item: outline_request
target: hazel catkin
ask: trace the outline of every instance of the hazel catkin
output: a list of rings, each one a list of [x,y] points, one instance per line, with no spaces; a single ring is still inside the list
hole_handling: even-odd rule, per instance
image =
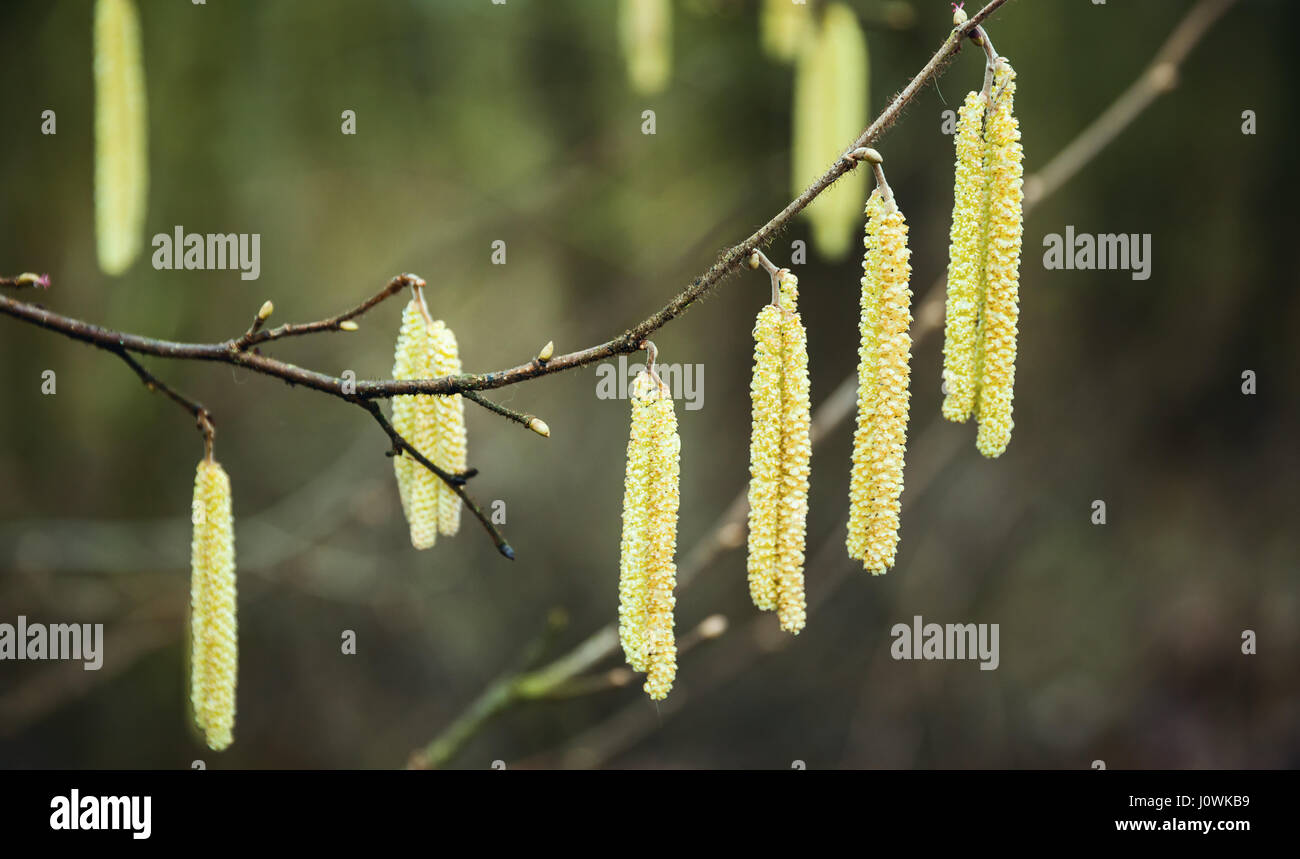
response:
[[[983,297],[985,228],[988,206],[988,184],[984,161],[983,120],[985,101],[978,92],[970,92],[960,109],[954,137],[956,153],[954,194],[946,293],[944,359],[943,372],[946,392],[942,408],[943,417],[954,422],[963,422],[971,416],[978,387],[976,372],[979,351],[978,326]]]
[[[619,636],[626,660],[637,672],[644,672],[643,642],[646,624],[645,598],[649,543],[648,522],[651,510],[650,494],[651,474],[652,417],[649,404],[654,382],[647,372],[635,376],[629,390],[631,409],[631,425],[627,450],[622,519],[623,524],[620,552],[619,613]]]
[[[95,152],[95,215],[97,254],[100,267],[108,275],[120,275],[131,265],[141,248],[148,195],[148,129],[146,88],[141,53],[139,16],[133,0],[96,0],[94,15]]]
[[[755,346],[753,372],[751,382],[751,423],[747,569],[750,595],[755,606],[766,612],[777,607],[777,577],[778,533],[782,488],[782,363],[783,359],[781,309],[768,303],[758,314],[754,330]]]
[[[880,233],[884,201],[878,188],[870,196],[865,206],[864,256],[860,298],[860,331],[858,375],[857,409],[850,479],[850,511],[846,544],[849,557],[864,561],[867,557],[872,507],[871,499],[870,472],[871,443],[877,395],[875,384],[878,368],[880,280]]]
[[[463,396],[458,393],[434,398],[434,417],[436,437],[432,458],[439,467],[452,474],[462,474],[467,468],[467,438]],[[454,333],[442,321],[436,321],[431,329],[433,356],[432,376],[461,375],[462,366]],[[459,530],[462,505],[461,499],[449,485],[439,479],[438,484],[438,532],[445,537],[455,535]]]
[[[795,70],[791,155],[793,191],[796,195],[823,173],[829,160],[843,151],[835,149],[854,139],[867,123],[870,66],[868,47],[857,13],[841,1],[827,4],[819,25],[812,22],[798,52]],[[840,177],[831,193],[821,195],[806,209],[813,244],[826,259],[841,259],[849,253],[860,200],[866,188],[866,171],[852,171]]]
[[[400,395],[392,399],[392,424],[394,429],[423,456],[444,472],[461,475],[467,468],[467,442],[463,397],[459,394],[445,395]],[[452,487],[411,455],[394,457],[394,468],[404,513],[408,522],[413,546],[420,550],[434,546],[438,535],[450,536],[458,532],[463,502]],[[429,321],[420,297],[413,297],[404,310],[395,351],[393,378],[399,380],[428,379],[462,373],[456,336],[442,320]]]
[[[677,520],[679,505],[679,465],[680,443],[671,391],[645,370],[634,379],[630,393],[632,416],[626,469],[620,568],[619,634],[625,655],[633,669],[647,674],[644,689],[652,700],[661,700],[668,694],[676,675],[676,652],[674,622],[676,572],[675,559]]]
[[[750,459],[748,555],[747,564],[751,599],[760,610],[776,610],[781,629],[797,634],[805,626],[804,557],[811,451],[811,416],[805,330],[797,310],[797,277],[783,269],[778,278],[780,305],[767,305],[759,312],[755,327],[755,354],[751,390],[752,413]]]
[[[884,199],[878,187],[868,202],[861,304],[858,423],[855,433],[850,488],[850,518],[847,545],[849,556],[862,561],[866,570],[880,575],[892,567],[896,556],[909,404],[910,350],[910,256],[905,219],[893,199]]]
[[[408,454],[393,458],[403,510],[408,522],[412,545],[418,550],[435,546],[438,533],[440,492],[445,487],[439,477]],[[427,379],[434,377],[433,338],[418,299],[413,297],[404,309],[395,351],[393,374],[395,380]],[[436,456],[438,433],[436,398],[431,396],[403,395],[392,398],[392,424],[395,430],[425,457],[437,464]]]
[[[811,447],[811,413],[806,332],[797,309],[797,278],[783,270],[781,277],[782,304],[780,325],[782,346],[781,359],[781,442],[780,446],[781,478],[777,557],[777,610],[780,629],[797,635],[806,624],[806,603],[804,583],[806,524],[808,514]]]
[[[629,82],[637,93],[652,94],[662,91],[670,81],[672,69],[672,3],[668,0],[619,0],[619,36],[626,63]]]
[[[238,661],[237,620],[237,598],[231,494],[228,476],[217,462],[206,458],[197,467],[192,507],[191,632],[191,702],[195,719],[209,746],[216,751],[225,750],[233,740]]]
[[[654,446],[652,454],[651,513],[648,530],[650,545],[646,593],[646,631],[643,644],[647,676],[643,688],[652,700],[661,700],[666,697],[674,682],[677,668],[674,625],[676,576],[675,553],[679,506],[680,446],[674,403],[666,386],[660,386],[657,398],[652,401]]]
[[[986,457],[999,457],[1008,446],[1013,426],[1012,409],[1018,329],[1019,267],[1023,228],[1023,153],[1018,122],[1014,115],[1015,72],[1005,59],[999,58],[994,77],[993,102],[986,129],[986,157],[989,176],[989,209],[985,260],[986,282],[981,324],[980,386],[977,410],[977,448]]]

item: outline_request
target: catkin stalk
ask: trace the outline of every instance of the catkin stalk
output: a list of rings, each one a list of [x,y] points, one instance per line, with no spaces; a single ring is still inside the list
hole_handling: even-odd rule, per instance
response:
[[[139,18],[133,0],[97,0],[94,12],[95,153],[95,217],[98,261],[103,272],[111,276],[121,275],[132,263],[141,248],[148,193],[148,131],[146,90],[142,60]]]
[[[229,478],[218,463],[206,458],[199,463],[196,475],[192,511],[193,526],[191,593],[191,702],[196,722],[212,750],[220,751],[232,744],[238,661],[237,626],[237,599],[232,508]]]
[[[986,263],[986,290],[981,327],[981,356],[977,448],[986,457],[999,457],[1008,445],[1013,427],[1012,406],[1017,345],[1019,266],[1023,228],[1023,151],[1018,123],[1014,115],[1015,72],[1005,59],[999,59],[995,73],[993,90],[994,104],[988,119],[986,133],[990,196]]]

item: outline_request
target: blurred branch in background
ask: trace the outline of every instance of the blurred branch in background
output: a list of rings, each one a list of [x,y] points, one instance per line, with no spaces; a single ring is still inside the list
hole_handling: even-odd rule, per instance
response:
[[[1025,216],[1068,182],[1161,95],[1175,88],[1180,65],[1213,25],[1237,0],[1199,0],[1174,29],[1145,70],[1117,100],[1037,173],[1026,178]],[[616,688],[617,671],[586,679],[582,675],[618,652],[617,626],[609,623],[563,656],[542,667],[507,674],[472,701],[465,712],[425,747],[413,753],[407,766],[422,768],[444,766],[492,717],[525,700],[544,698],[563,688],[595,692]],[[638,701],[578,736],[570,745],[583,749],[579,755],[560,756],[560,766],[595,767],[635,743],[657,724],[680,708],[686,696],[680,694],[654,711]],[[743,486],[732,503],[685,557],[679,571],[679,589],[683,589],[722,554],[744,544],[748,492]],[[958,448],[925,443],[941,420],[936,416],[915,446],[907,472],[910,497],[921,495]],[[814,447],[855,412],[857,373],[847,376],[814,412],[812,438]],[[941,328],[944,309],[944,279],[938,279],[917,306],[912,335],[916,344]],[[843,544],[844,524],[832,531],[809,566],[818,569],[831,567],[830,586],[822,589],[819,601],[809,605],[809,613],[830,594],[852,564],[829,564]],[[717,677],[739,671],[748,661],[731,656]],[[757,632],[764,617],[757,617],[743,628]],[[1009,529],[1016,515],[1004,515],[1002,524]],[[971,18],[978,24],[987,8]],[[936,448],[930,457],[915,454]],[[529,689],[527,696],[507,691]],[[787,638],[772,647],[788,644]]]

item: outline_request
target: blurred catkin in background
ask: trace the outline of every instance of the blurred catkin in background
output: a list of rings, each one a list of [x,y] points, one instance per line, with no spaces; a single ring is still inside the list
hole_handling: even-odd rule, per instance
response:
[[[140,22],[134,0],[95,0],[94,17],[95,143],[95,218],[99,264],[105,275],[121,275],[134,261],[142,246],[149,185],[147,95],[141,51]]]

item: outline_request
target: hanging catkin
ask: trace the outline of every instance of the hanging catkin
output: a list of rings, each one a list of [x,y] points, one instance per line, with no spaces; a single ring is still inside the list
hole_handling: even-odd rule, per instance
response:
[[[750,594],[755,607],[765,611],[775,610],[777,606],[777,578],[778,534],[782,488],[781,448],[782,434],[782,352],[781,309],[769,303],[759,312],[754,329],[755,347],[751,391],[752,424],[751,429],[747,568]]]
[[[897,547],[909,401],[910,347],[910,270],[906,223],[894,200],[885,200],[877,187],[868,202],[862,285],[859,366],[858,421],[855,433],[850,488],[850,516],[847,546],[849,556],[859,559],[872,574],[882,574],[893,566]]]
[[[804,573],[806,522],[808,513],[811,446],[811,414],[806,333],[797,309],[797,279],[786,270],[780,276],[781,312],[781,402],[782,408],[780,458],[781,464],[781,499],[778,524],[777,609],[780,629],[797,634],[804,628],[806,620]]]
[[[947,276],[944,357],[944,377],[946,393],[942,408],[943,416],[950,421],[963,422],[971,416],[977,392],[978,326],[984,290],[984,263],[988,199],[988,184],[984,161],[983,121],[985,101],[978,92],[970,92],[961,107],[954,137],[956,153],[953,214],[950,235],[950,258]]]
[[[440,498],[444,484],[440,478],[412,457],[406,454],[394,457],[394,466],[403,508],[408,522],[412,544],[417,550],[434,546],[438,533]],[[393,375],[395,380],[429,379],[435,376],[432,326],[427,323],[418,298],[413,297],[404,310],[395,352]],[[395,430],[425,457],[437,464],[438,435],[437,396],[403,395],[392,399],[392,424]]]
[[[428,454],[441,469],[456,474],[463,473],[467,467],[467,438],[463,398],[459,393],[434,398],[434,416],[437,437],[433,454]],[[436,321],[431,329],[433,356],[433,376],[459,375],[463,370],[454,333],[442,321]],[[459,529],[462,505],[461,499],[449,485],[439,479],[438,494],[438,532],[445,536],[455,535]]]
[[[622,519],[623,525],[620,550],[619,617],[620,640],[627,662],[638,672],[645,672],[643,640],[646,624],[645,601],[649,540],[648,524],[651,508],[650,495],[651,473],[652,417],[649,406],[653,382],[647,373],[637,375],[630,387],[631,425],[627,451]]]
[[[199,463],[196,475],[192,508],[193,531],[192,548],[191,606],[191,702],[196,722],[212,750],[221,751],[231,745],[234,722],[238,659],[237,628],[237,599],[230,481],[220,465],[207,458]]]
[[[857,414],[850,481],[850,514],[848,524],[847,548],[849,556],[865,562],[868,556],[868,540],[872,511],[870,479],[870,459],[875,411],[879,337],[880,265],[880,232],[883,208],[883,197],[878,189],[870,195],[865,207],[866,221],[864,240],[863,276],[861,280]]]
[[[461,474],[467,470],[467,441],[463,397],[459,394],[446,395],[406,395],[394,397],[392,403],[392,426],[403,438],[437,467],[450,474]],[[459,530],[462,502],[454,490],[436,474],[409,455],[394,457],[394,466],[404,513],[408,521],[413,546],[420,550],[434,546],[438,535],[451,536]],[[420,295],[416,295],[405,307],[395,351],[393,377],[397,380],[427,379],[460,374],[462,370],[456,337],[442,320],[429,321]]]
[[[629,80],[636,93],[653,94],[663,90],[671,77],[672,63],[672,8],[670,0],[621,0],[619,14],[619,29],[620,41],[626,62]]]
[[[139,18],[133,0],[97,0],[94,12],[95,153],[95,213],[97,252],[100,267],[107,275],[120,275],[132,264],[141,247],[148,193],[148,130],[146,89],[141,55]]]
[[[620,639],[629,665],[647,675],[643,690],[655,701],[667,696],[676,674],[676,648],[673,628],[676,532],[679,503],[679,443],[674,405],[669,389],[643,370],[630,386],[632,415],[625,482],[619,594]]]
[[[868,46],[856,13],[842,3],[830,3],[813,35],[804,39],[795,70],[792,155],[793,193],[798,194],[811,182],[819,177],[833,158],[860,133],[867,121],[869,81]],[[819,253],[828,259],[841,259],[849,253],[866,179],[864,171],[854,171],[841,176],[832,189],[807,208],[813,242]]]
[[[751,390],[752,422],[751,427],[748,556],[747,564],[751,599],[760,610],[776,610],[781,628],[797,634],[805,624],[804,554],[811,452],[810,433],[811,416],[807,364],[806,336],[797,308],[797,278],[784,269],[779,276],[780,307],[769,304],[759,312],[754,331],[755,353]]]
[[[985,269],[987,279],[981,325],[981,363],[977,415],[978,420],[977,447],[985,457],[999,457],[1008,445],[1013,427],[1012,408],[1017,343],[1019,263],[1022,239],[1023,199],[1023,154],[1018,123],[1014,115],[1015,72],[1005,59],[999,58],[995,71],[992,109],[987,121],[986,152],[990,201]]]
[[[791,62],[796,58],[803,41],[812,30],[810,9],[807,4],[794,3],[789,0],[763,0],[759,18],[760,40],[764,52],[773,58],[783,62]]]

